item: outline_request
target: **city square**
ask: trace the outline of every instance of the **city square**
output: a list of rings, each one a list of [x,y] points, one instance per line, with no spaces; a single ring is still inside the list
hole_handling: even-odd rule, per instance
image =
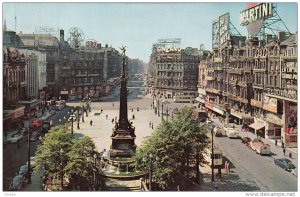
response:
[[[3,6],[3,150],[2,188],[4,192],[61,191],[185,191],[212,192],[217,195],[227,192],[248,192],[254,195],[267,195],[278,192],[293,197],[298,191],[297,77],[298,29],[296,20],[298,4],[294,2],[223,3],[221,7],[214,3],[124,3],[87,3],[81,4],[57,3],[14,3],[4,2]],[[36,16],[24,16],[24,9],[37,11]],[[36,26],[27,25],[28,18],[37,20]],[[87,19],[86,14],[96,10],[94,18]],[[293,17],[285,16],[286,11],[290,12]],[[155,16],[150,14],[154,10],[158,10]],[[47,19],[41,12],[50,14]],[[185,24],[179,29],[178,23]],[[78,16],[80,20],[73,21]],[[95,19],[103,17],[100,21]]]

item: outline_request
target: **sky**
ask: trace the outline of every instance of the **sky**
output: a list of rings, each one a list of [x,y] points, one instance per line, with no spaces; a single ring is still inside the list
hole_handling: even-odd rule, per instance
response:
[[[65,41],[70,27],[78,27],[84,32],[85,40],[94,39],[103,45],[107,44],[119,50],[122,45],[127,45],[127,55],[131,58],[138,58],[147,63],[151,54],[152,44],[156,43],[158,39],[167,38],[181,38],[182,42],[182,49],[189,46],[199,48],[202,43],[205,49],[211,50],[212,36],[211,30],[212,20],[223,14],[229,12],[231,22],[238,30],[243,35],[248,36],[247,31],[245,26],[240,26],[239,19],[240,12],[246,8],[247,3],[238,3],[236,2],[230,3],[223,2],[215,3],[134,3],[61,3],[57,2],[51,3],[11,3],[7,2],[2,4],[2,22],[6,21],[7,29],[15,30],[15,14],[17,18],[16,32],[33,33],[36,27],[42,26],[53,27],[65,30]],[[298,3],[278,3],[277,12],[291,32],[297,32],[297,11]]]

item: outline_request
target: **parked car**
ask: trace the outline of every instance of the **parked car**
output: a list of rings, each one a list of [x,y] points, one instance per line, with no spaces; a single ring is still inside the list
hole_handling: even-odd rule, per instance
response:
[[[247,137],[243,137],[242,139],[241,137],[241,142],[246,145],[249,145],[250,141],[251,143],[251,138]]]
[[[28,134],[28,128],[24,128],[26,127],[22,128],[17,132],[23,135],[24,136]]]
[[[34,168],[36,166],[35,157],[36,156],[31,156],[30,159],[30,164],[31,168]],[[28,161],[27,160],[26,165],[28,165]]]
[[[22,175],[16,175],[12,180],[9,187],[9,191],[17,191],[22,189],[23,188],[23,184],[25,180],[25,177]]]
[[[285,170],[290,172],[294,169],[296,168],[294,164],[292,164],[292,163],[289,159],[283,158],[279,159],[274,159],[274,163]]]
[[[218,137],[222,137],[223,135],[221,128],[220,128],[216,126],[216,128],[215,126],[213,131],[215,136]]]
[[[271,155],[270,145],[269,144],[265,144],[260,138],[256,138],[252,140],[250,144],[251,148],[257,153],[261,155]]]
[[[94,113],[94,116],[100,116],[102,114],[100,113]]]
[[[24,165],[22,165],[19,170],[19,173],[17,174],[25,176],[28,172],[28,165],[26,164]]]
[[[23,137],[24,136],[20,133],[16,133],[10,136],[5,139],[5,142],[10,143],[16,143],[22,139]]]
[[[31,136],[30,139],[30,141],[34,141],[37,140],[40,135],[39,132],[35,131],[34,131]]]

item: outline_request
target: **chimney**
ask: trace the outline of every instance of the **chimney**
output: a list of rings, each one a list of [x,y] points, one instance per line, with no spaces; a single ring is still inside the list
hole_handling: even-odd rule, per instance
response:
[[[286,37],[285,36],[285,32],[278,32],[278,38],[279,42],[280,42],[284,41]]]
[[[64,30],[60,30],[60,42],[63,43],[64,41]]]
[[[267,45],[270,41],[271,43],[272,37],[272,35],[271,34],[267,34],[266,37],[266,43]]]

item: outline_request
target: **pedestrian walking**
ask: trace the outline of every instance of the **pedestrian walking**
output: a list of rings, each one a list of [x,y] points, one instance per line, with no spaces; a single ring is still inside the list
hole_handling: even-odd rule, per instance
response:
[[[112,103],[113,108],[114,107],[114,103]]]
[[[285,157],[285,155],[286,149],[284,148],[283,147],[283,153]]]
[[[282,140],[281,147],[284,148],[284,142]]]
[[[149,128],[151,128],[151,120],[149,123]]]
[[[292,158],[292,153],[290,151],[289,156],[289,158]]]
[[[106,113],[106,121],[108,119],[108,115]]]
[[[228,172],[228,162],[226,160],[224,166],[226,172]]]
[[[135,118],[134,113],[132,116],[133,121]]]
[[[101,114],[103,111],[103,109],[101,109]]]
[[[276,147],[278,142],[276,138],[275,140],[275,145]]]
[[[112,125],[114,123],[114,119],[112,119],[111,123],[112,121]]]
[[[133,113],[133,108],[131,110]]]
[[[153,128],[153,122],[152,124],[152,130]]]
[[[93,121],[91,119],[90,124],[91,127],[93,122]]]
[[[151,105],[151,110],[152,108],[152,103]]]

